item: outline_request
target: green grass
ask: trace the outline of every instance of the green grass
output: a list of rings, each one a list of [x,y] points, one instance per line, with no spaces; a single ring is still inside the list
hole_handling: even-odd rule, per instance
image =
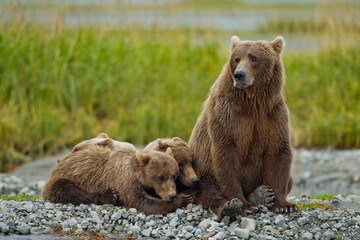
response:
[[[32,198],[34,200],[42,200],[42,198],[38,196],[34,195],[2,195],[1,194],[0,199],[2,199],[6,201],[14,200],[15,201],[23,201],[28,198]]]
[[[319,203],[313,203],[309,202],[307,203],[299,203],[295,204],[299,209],[299,211],[306,211],[308,209],[329,209],[333,210],[337,209],[331,206]]]
[[[55,153],[60,149],[73,145],[82,140],[96,136],[99,132],[107,132],[110,137],[123,141],[128,141],[138,145],[144,145],[159,137],[179,136],[186,141],[189,137],[210,87],[217,77],[228,58],[228,48],[221,39],[226,35],[229,39],[232,34],[224,32],[188,29],[145,30],[138,27],[126,30],[122,29],[109,30],[105,27],[63,29],[61,22],[51,27],[29,25],[22,21],[14,21],[8,24],[0,23],[0,139],[0,171],[7,171],[19,164],[30,159],[29,157]],[[359,42],[359,32],[347,30],[346,34],[340,30],[337,35],[330,31],[324,31],[327,37],[318,39],[327,46],[312,53],[292,52],[283,56],[287,78],[285,93],[291,117],[293,146],[351,148],[360,147],[360,122],[358,116],[360,109],[360,48],[355,43]],[[282,33],[286,39],[286,33]]]
[[[322,194],[314,196],[309,196],[310,199],[327,200],[331,200],[333,198],[334,194]]]

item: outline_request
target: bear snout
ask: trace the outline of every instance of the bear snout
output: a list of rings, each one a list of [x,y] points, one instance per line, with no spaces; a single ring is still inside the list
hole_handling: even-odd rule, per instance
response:
[[[192,179],[191,180],[191,181],[193,185],[197,185],[199,183],[199,179],[196,177]]]
[[[170,201],[172,201],[176,198],[177,194],[175,193],[173,193],[169,195]]]
[[[234,76],[235,80],[238,82],[244,82],[246,75],[247,74],[243,71],[241,70],[239,71],[235,71]]]

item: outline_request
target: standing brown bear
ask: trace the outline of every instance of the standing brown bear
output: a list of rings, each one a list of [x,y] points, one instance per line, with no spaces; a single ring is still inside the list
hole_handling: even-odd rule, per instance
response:
[[[231,54],[220,75],[212,87],[195,126],[189,141],[189,146],[194,154],[194,167],[200,180],[199,191],[194,195],[195,201],[212,210],[219,215],[244,214],[257,210],[255,204],[248,201],[251,193],[257,188],[267,186],[272,189],[275,194],[274,198],[270,189],[265,190],[264,197],[273,200],[272,211],[284,213],[297,211],[297,207],[285,200],[292,187],[292,180],[290,176],[292,157],[289,130],[289,116],[282,92],[282,86],[284,82],[284,71],[281,57],[284,41],[281,36],[272,41],[242,41],[234,35],[231,39],[232,47]]]

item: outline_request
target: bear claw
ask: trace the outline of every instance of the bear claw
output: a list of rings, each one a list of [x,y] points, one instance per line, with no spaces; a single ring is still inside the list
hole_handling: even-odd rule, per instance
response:
[[[242,201],[237,198],[234,198],[224,204],[224,206],[220,213],[220,217],[221,219],[226,216],[229,216],[231,220],[235,220],[238,215],[240,215],[243,205]]]
[[[252,203],[255,203],[264,205],[266,208],[271,209],[274,204],[273,205],[273,201],[275,197],[275,195],[272,189],[267,186],[263,185],[261,185],[252,192],[248,197],[248,201]]]

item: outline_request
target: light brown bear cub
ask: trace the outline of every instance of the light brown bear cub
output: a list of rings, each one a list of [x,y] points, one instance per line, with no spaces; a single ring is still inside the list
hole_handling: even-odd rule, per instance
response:
[[[177,183],[178,192],[183,190],[184,186],[187,187],[192,187],[197,184],[199,180],[192,165],[193,159],[193,155],[187,144],[183,140],[178,137],[171,138],[166,138],[158,139],[148,144],[145,148],[145,150],[154,150],[158,151],[165,152],[167,148],[171,148],[174,155],[174,157],[178,164],[179,168],[179,176],[176,183]]]
[[[186,205],[192,202],[192,197],[182,194],[177,195],[175,183],[179,170],[170,148],[164,153],[146,150],[139,151],[129,148],[120,148],[115,150],[105,147],[94,145],[78,151],[72,152],[65,157],[56,165],[42,191],[43,199],[58,203],[87,204],[92,203],[99,204],[114,203],[114,199],[104,197],[109,190],[113,189],[116,191],[114,196],[118,196],[121,204],[126,207],[133,207],[147,214],[166,214]],[[149,195],[147,191],[154,191],[161,199]]]

